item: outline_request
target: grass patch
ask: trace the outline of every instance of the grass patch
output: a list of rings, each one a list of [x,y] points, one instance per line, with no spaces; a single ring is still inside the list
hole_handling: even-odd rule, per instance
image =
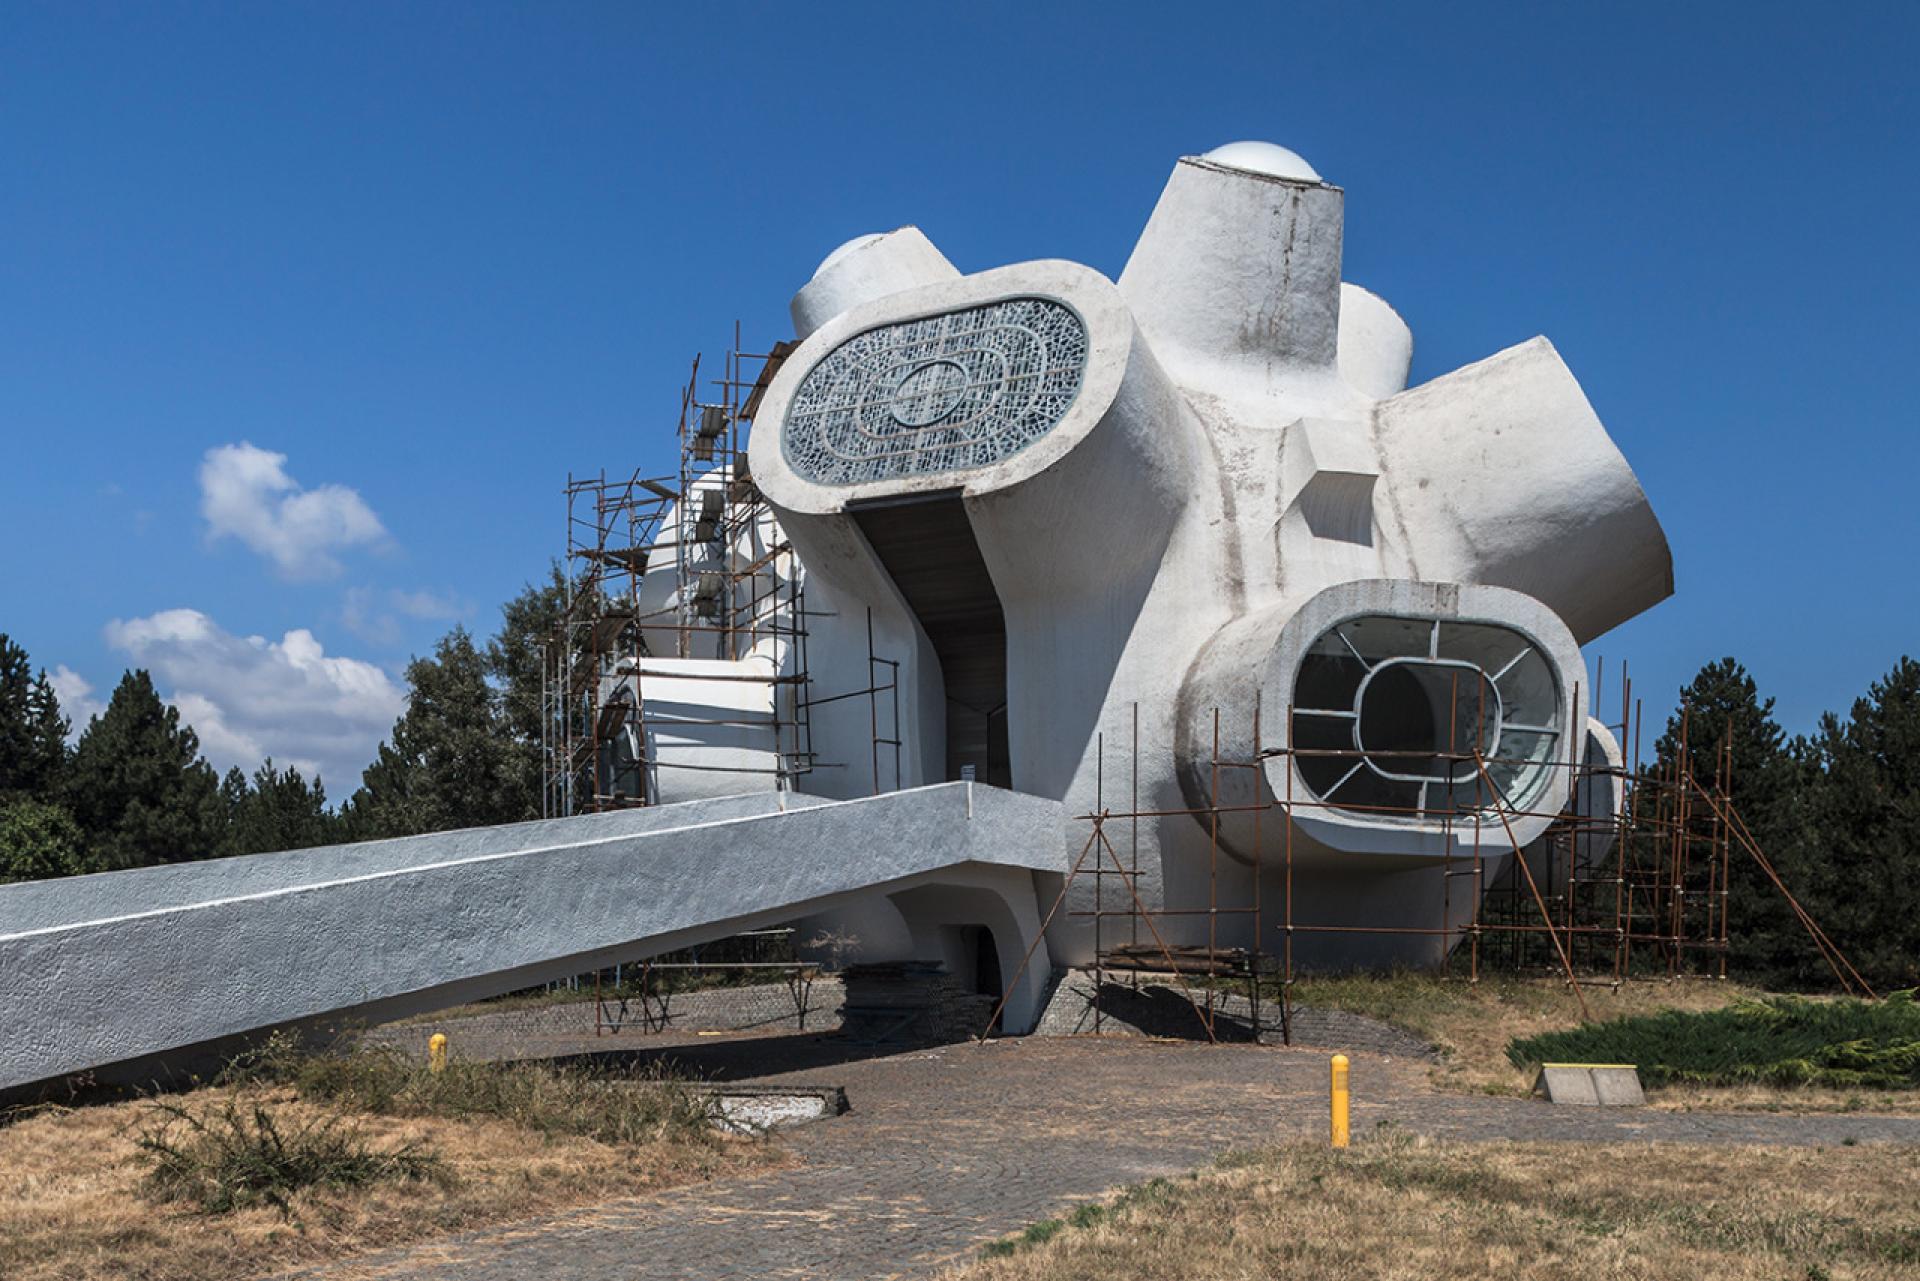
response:
[[[1819,1150],[1666,1145],[1457,1144],[1398,1137],[1378,1139],[1337,1155],[1316,1143],[1238,1154],[1194,1178],[1135,1188],[1081,1222],[1071,1215],[1044,1241],[996,1251],[948,1274],[952,1281],[1080,1281],[1127,1276],[1183,1281],[1280,1276],[1342,1276],[1389,1279],[1634,1277],[1647,1281],[1752,1281],[1844,1276],[1869,1281],[1910,1277],[1920,1256],[1920,1163],[1914,1150],[1877,1145]]]
[[[1831,1088],[1912,1089],[1920,1086],[1920,1006],[1908,991],[1874,1002],[1851,999],[1821,1000],[1776,996],[1706,1011],[1666,1011],[1516,1039],[1507,1049],[1507,1058],[1517,1069],[1555,1061],[1635,1063],[1647,1084],[1812,1086]]]
[[[545,1136],[576,1135],[612,1144],[672,1143],[707,1148],[723,1142],[710,1124],[709,1103],[691,1085],[654,1068],[626,1071],[529,1063],[500,1063],[454,1060],[436,1074],[419,1060],[389,1049],[373,1049],[342,1057],[296,1058],[284,1065],[271,1062],[262,1069],[267,1078],[291,1085],[302,1098],[375,1115],[439,1117],[453,1119],[498,1118]]]
[[[141,1129],[135,1142],[149,1168],[144,1187],[153,1200],[188,1203],[207,1214],[222,1214],[267,1204],[293,1217],[292,1194],[314,1187],[353,1188],[384,1181],[445,1177],[445,1168],[420,1139],[382,1150],[371,1143],[342,1115],[322,1115],[288,1123],[260,1100],[244,1105],[230,1095],[217,1106],[195,1108],[167,1102],[153,1104],[155,1119]]]
[[[705,1123],[704,1106],[686,1083],[517,1065],[451,1064],[440,1078],[391,1056],[303,1060],[281,1044],[237,1065],[217,1084],[160,1101],[125,1100],[75,1108],[46,1107],[0,1127],[0,1277],[15,1281],[236,1281],[301,1268],[368,1251],[629,1196],[789,1159],[777,1145],[716,1134]]]
[[[1027,1249],[1046,1244],[1066,1230],[1086,1231],[1132,1208],[1155,1204],[1165,1199],[1173,1184],[1165,1178],[1156,1178],[1145,1183],[1127,1187],[1113,1203],[1090,1202],[1082,1204],[1064,1218],[1051,1218],[1034,1223],[1015,1235],[989,1243],[981,1249],[981,1257],[990,1259],[1008,1257]]]
[[[1497,975],[1472,983],[1414,971],[1378,975],[1306,977],[1295,983],[1294,998],[1302,1004],[1366,1015],[1409,1031],[1439,1048],[1445,1058],[1434,1072],[1435,1083],[1450,1089],[1518,1096],[1528,1093],[1532,1078],[1506,1056],[1513,1041],[1581,1025],[1579,1004],[1562,980]],[[1634,981],[1615,990],[1593,986],[1583,990],[1595,1020],[1609,1020],[1670,1010],[1711,1010],[1762,998],[1766,994],[1730,982],[1684,981]]]

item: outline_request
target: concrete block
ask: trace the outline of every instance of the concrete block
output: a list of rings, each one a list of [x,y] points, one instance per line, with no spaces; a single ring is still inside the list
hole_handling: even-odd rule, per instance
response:
[[[1552,1103],[1581,1106],[1641,1106],[1645,1100],[1635,1065],[1609,1064],[1542,1064],[1533,1092]]]

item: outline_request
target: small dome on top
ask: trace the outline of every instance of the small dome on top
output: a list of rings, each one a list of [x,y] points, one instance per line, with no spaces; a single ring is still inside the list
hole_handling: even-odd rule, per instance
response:
[[[1277,178],[1316,182],[1321,181],[1321,177],[1308,162],[1294,151],[1269,142],[1253,141],[1236,141],[1215,148],[1205,153],[1202,158],[1220,165]]]
[[[886,233],[868,233],[848,240],[836,248],[823,259],[813,274],[815,278],[840,261],[854,252],[883,238]]]

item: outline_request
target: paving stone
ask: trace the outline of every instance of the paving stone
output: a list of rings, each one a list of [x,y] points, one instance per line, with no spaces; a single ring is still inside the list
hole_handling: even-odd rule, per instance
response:
[[[1131,1183],[1202,1167],[1224,1150],[1325,1135],[1327,1054],[1246,1044],[1209,1046],[1125,1038],[1030,1038],[947,1045],[869,1057],[841,1036],[775,1036],[661,1046],[658,1054],[697,1074],[723,1080],[845,1085],[849,1113],[804,1127],[782,1140],[803,1160],[797,1168],[673,1190],[385,1253],[300,1274],[324,1281],[355,1281],[422,1276],[454,1281],[635,1281],[732,1277],[865,1279],[925,1276],[991,1240]],[[1541,1101],[1436,1094],[1421,1063],[1352,1054],[1353,1134],[1358,1145],[1395,1130],[1461,1140],[1658,1141],[1818,1145],[1878,1141],[1920,1143],[1920,1117],[1677,1114],[1625,1108],[1557,1108]]]

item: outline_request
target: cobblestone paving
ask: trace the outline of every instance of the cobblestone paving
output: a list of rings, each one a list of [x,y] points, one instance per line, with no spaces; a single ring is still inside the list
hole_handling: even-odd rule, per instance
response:
[[[798,1168],[628,1200],[353,1261],[303,1275],[339,1281],[425,1276],[460,1281],[637,1281],[654,1278],[892,1278],[924,1275],[991,1240],[1127,1183],[1194,1169],[1226,1149],[1324,1133],[1326,1056],[1316,1051],[1144,1041],[1034,1038],[948,1046],[848,1062],[838,1037],[762,1038],[668,1049],[690,1069],[724,1078],[843,1084],[853,1109],[848,1115],[792,1131],[785,1139],[804,1160]],[[1354,1136],[1364,1144],[1385,1125],[1416,1133],[1470,1140],[1640,1140],[1816,1145],[1854,1140],[1920,1143],[1920,1117],[1744,1115],[1557,1108],[1540,1102],[1434,1094],[1423,1063],[1359,1054],[1353,1064]]]

